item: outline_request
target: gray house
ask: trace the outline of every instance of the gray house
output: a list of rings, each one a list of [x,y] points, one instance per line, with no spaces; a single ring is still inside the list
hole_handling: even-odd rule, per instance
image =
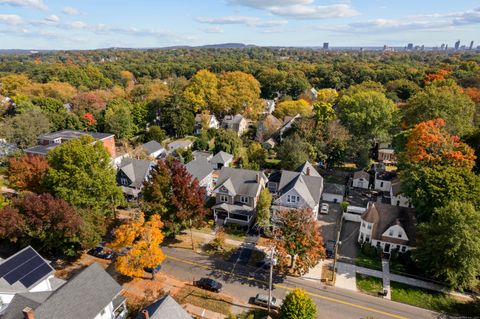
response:
[[[151,161],[145,160],[136,159],[128,158],[124,158],[121,163],[118,170],[117,175],[117,182],[121,187],[124,194],[128,197],[133,198],[137,198],[141,191],[143,187],[143,183],[148,180],[150,171],[154,167],[155,163]]]
[[[55,291],[33,292],[26,292],[15,295],[11,303],[1,315],[2,319],[22,319],[26,318],[45,319],[64,318],[87,319],[124,319],[127,315],[126,301],[124,297],[120,295],[122,288],[102,267],[95,263],[85,269]]]
[[[165,156],[167,152],[166,149],[161,146],[161,144],[156,141],[153,140],[141,145],[140,148],[144,150],[148,156],[153,158],[156,159],[161,158]]]
[[[216,198],[216,205],[212,206],[215,221],[220,224],[233,223],[245,226],[250,226],[254,219],[258,197],[261,191],[265,186],[267,179],[263,172],[243,169],[239,169],[223,167],[217,182],[217,186],[213,192]]]
[[[213,189],[213,170],[211,165],[207,158],[201,156],[191,161],[185,165],[186,168],[192,177],[197,179],[200,187],[204,188],[206,192],[206,195],[210,195]]]
[[[220,169],[224,167],[229,167],[231,162],[233,161],[233,155],[222,151],[220,151],[211,158],[210,161],[212,168],[216,170]]]
[[[137,315],[136,319],[193,319],[170,295],[168,295],[160,299],[149,305],[144,309]]]

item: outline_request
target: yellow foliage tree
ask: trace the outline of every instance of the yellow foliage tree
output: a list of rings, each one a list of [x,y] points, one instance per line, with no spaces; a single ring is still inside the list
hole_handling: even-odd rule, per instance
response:
[[[330,104],[334,104],[337,100],[339,95],[337,91],[334,89],[330,89],[326,88],[328,89],[321,89],[317,91],[317,101],[320,102],[325,102]]]
[[[218,81],[217,76],[213,73],[207,70],[200,70],[191,78],[183,93],[185,100],[192,110],[194,112],[205,110],[209,105],[217,96],[218,85]]]
[[[149,221],[145,222],[144,216],[142,212],[137,220],[131,222],[120,226],[115,232],[115,239],[110,245],[116,252],[126,247],[130,248],[127,253],[116,258],[116,270],[123,275],[131,277],[142,277],[144,274],[144,268],[154,268],[163,262],[165,256],[160,246],[164,238],[162,231],[163,224],[158,214],[152,215]]]
[[[31,83],[27,75],[23,74],[11,74],[0,78],[0,94],[7,96],[13,97],[17,94],[19,90],[28,85]]]
[[[285,101],[281,102],[276,106],[275,110],[275,114],[278,118],[282,119],[286,116],[294,116],[299,114],[303,117],[307,117],[312,115],[312,107],[306,100],[300,99],[301,100],[289,101]]]

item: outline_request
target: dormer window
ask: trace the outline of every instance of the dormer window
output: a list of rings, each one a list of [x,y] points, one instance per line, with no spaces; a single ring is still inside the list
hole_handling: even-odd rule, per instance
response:
[[[249,198],[246,196],[240,196],[240,201],[241,203],[245,203],[248,204],[249,202]]]
[[[295,203],[300,202],[300,198],[299,196],[291,195],[287,195],[287,202],[290,203]]]
[[[394,233],[394,231],[392,230],[389,231],[389,236],[392,237]]]
[[[402,238],[402,233],[400,231],[398,234],[398,238]]]
[[[224,186],[222,186],[220,190],[223,192],[228,193],[228,191],[226,187]]]
[[[129,184],[129,180],[126,178],[122,177],[121,180],[121,184],[125,186],[128,186]]]

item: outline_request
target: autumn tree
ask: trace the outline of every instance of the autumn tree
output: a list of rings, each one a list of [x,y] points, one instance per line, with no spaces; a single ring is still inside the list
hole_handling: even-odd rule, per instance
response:
[[[446,129],[446,123],[442,118],[428,121],[417,124],[410,132],[406,143],[405,152],[401,157],[411,164],[418,164],[426,166],[439,165],[448,165],[456,167],[464,167],[471,170],[475,164],[475,159],[474,150],[460,140],[458,136],[451,135]]]
[[[324,123],[335,120],[336,118],[335,112],[331,103],[327,102],[317,102],[313,104],[313,108],[314,114],[317,124]]]
[[[37,137],[50,132],[50,122],[47,116],[40,110],[33,109],[5,119],[0,123],[0,135],[8,141],[8,142],[16,144],[19,148],[23,149],[37,145]]]
[[[0,78],[0,94],[7,96],[14,96],[20,91],[31,83],[27,75],[23,74],[8,74]]]
[[[44,189],[43,182],[49,166],[45,157],[32,155],[24,155],[18,159],[13,157],[9,160],[8,171],[8,180],[11,187],[17,190],[24,191],[26,190],[37,193],[41,193]]]
[[[317,318],[317,309],[315,304],[310,297],[307,296],[306,292],[302,289],[296,288],[287,295],[283,301],[280,310],[280,319],[313,319]]]
[[[317,102],[321,102],[328,103],[332,105],[336,103],[339,95],[337,91],[338,90],[327,88],[323,89],[319,89],[317,92]]]
[[[106,103],[103,99],[93,92],[79,92],[72,100],[72,111],[79,115],[83,115],[84,113],[88,112],[96,114],[98,112],[102,110],[106,107]]]
[[[314,219],[315,214],[309,209],[294,209],[292,210],[283,210],[276,212],[273,217],[273,223],[274,229],[273,231],[274,243],[279,261],[279,268],[286,271],[289,269],[296,273],[306,273],[309,269],[317,264],[321,258],[325,257],[325,250],[323,246],[323,240],[319,228]]]
[[[12,204],[0,210],[0,236],[14,242],[19,242],[23,245],[31,245],[39,249],[48,251],[50,253],[64,253],[71,256],[75,254],[80,247],[80,240],[79,233],[83,222],[72,206],[62,199],[58,199],[47,193],[40,195],[30,194],[22,196],[14,200]]]
[[[158,214],[152,215],[149,221],[145,221],[143,212],[137,219],[129,223],[119,226],[114,233],[114,239],[110,245],[114,250],[119,251],[124,248],[128,247],[129,249],[126,253],[117,257],[115,264],[116,270],[123,275],[131,277],[143,277],[145,272],[144,268],[151,268],[153,269],[163,262],[165,256],[159,245],[163,242],[164,236],[162,233],[163,224]]]
[[[114,169],[110,163],[110,157],[102,142],[94,142],[93,138],[89,135],[85,135],[80,138],[71,140],[64,143],[52,150],[48,154],[48,162],[50,166],[46,176],[46,184],[49,190],[56,196],[64,199],[71,204],[80,208],[93,208],[103,212],[112,211],[113,207],[122,202],[123,197],[121,191],[116,182],[116,174]]]
[[[408,126],[412,126],[421,122],[441,118],[445,120],[447,130],[452,134],[462,136],[473,131],[473,122],[475,110],[475,105],[468,95],[464,93],[463,89],[454,83],[447,82],[442,84],[442,83],[433,82],[423,90],[412,96],[408,101],[408,106],[402,109],[403,113],[403,119]]]
[[[267,187],[261,191],[259,196],[256,208],[256,217],[255,226],[259,228],[265,230],[270,228],[271,222],[271,218],[270,209],[272,202],[272,196]]]
[[[185,100],[190,107],[193,112],[197,112],[205,110],[209,107],[211,103],[217,99],[218,89],[218,80],[217,76],[213,73],[207,70],[199,70],[190,80],[183,93]]]
[[[312,113],[312,108],[307,101],[302,99],[294,101],[284,101],[279,103],[275,108],[274,115],[282,119],[286,116],[294,116],[298,114],[303,117],[309,117]]]
[[[436,209],[431,220],[418,226],[418,246],[414,253],[414,257],[420,266],[424,269],[431,275],[439,279],[444,280],[455,289],[462,288],[472,288],[478,286],[478,275],[480,272],[480,212],[471,203],[454,201]]]

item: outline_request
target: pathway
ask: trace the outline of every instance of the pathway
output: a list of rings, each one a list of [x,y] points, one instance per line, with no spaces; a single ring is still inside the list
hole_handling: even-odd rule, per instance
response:
[[[357,291],[356,280],[356,266],[352,264],[337,262],[337,272],[335,278],[335,286],[339,288],[348,289],[348,290]]]
[[[384,296],[385,299],[391,300],[390,277],[389,260],[385,258],[382,258],[382,273],[383,287],[383,291],[387,293]]]

